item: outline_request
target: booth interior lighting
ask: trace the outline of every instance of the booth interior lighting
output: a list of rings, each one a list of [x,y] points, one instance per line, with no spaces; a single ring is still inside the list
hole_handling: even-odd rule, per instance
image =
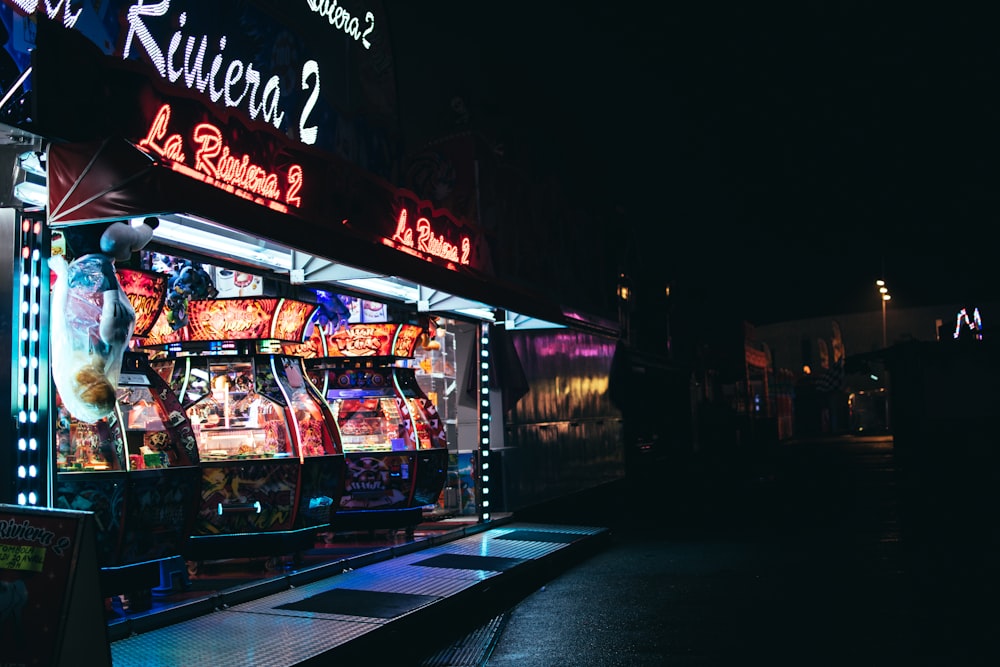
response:
[[[160,217],[158,226],[154,232],[154,239],[167,242],[197,252],[205,252],[238,261],[250,261],[255,264],[277,269],[289,270],[292,264],[290,251],[272,247],[264,247],[251,241],[238,238],[236,233],[228,233],[220,226],[216,229],[207,228],[211,223],[187,224]]]

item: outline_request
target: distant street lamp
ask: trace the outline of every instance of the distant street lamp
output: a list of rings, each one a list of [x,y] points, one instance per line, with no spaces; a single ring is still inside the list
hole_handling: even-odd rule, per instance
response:
[[[882,313],[882,338],[883,348],[887,347],[886,320],[886,306],[891,297],[889,293],[884,280],[879,279],[876,282],[881,299]]]

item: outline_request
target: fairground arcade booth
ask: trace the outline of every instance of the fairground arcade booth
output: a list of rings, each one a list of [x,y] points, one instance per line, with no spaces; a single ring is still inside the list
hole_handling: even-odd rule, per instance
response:
[[[408,516],[461,514],[490,521],[490,452],[503,435],[502,420],[490,420],[498,402],[491,347],[495,331],[522,326],[565,327],[565,313],[548,299],[493,276],[486,236],[476,225],[391,184],[395,148],[392,55],[380,2],[340,25],[311,9],[313,3],[210,3],[186,1],[81,3],[4,0],[0,10],[6,40],[0,76],[1,155],[11,175],[3,190],[3,274],[12,326],[0,328],[10,350],[12,428],[0,460],[0,503],[54,509],[58,475],[90,476],[114,467],[155,476],[188,462],[144,441],[114,457],[58,458],[60,410],[50,360],[63,341],[52,338],[52,324],[66,314],[52,307],[52,237],[78,230],[96,243],[64,259],[97,258],[105,270],[87,288],[98,306],[90,355],[113,351],[162,379],[182,408],[166,413],[196,434],[198,449],[188,448],[190,464],[223,471],[252,464],[277,468],[283,458],[307,462],[305,422],[321,424],[319,456],[346,458],[359,467],[376,458],[396,475],[407,465],[407,481],[396,486]],[[207,301],[244,298],[247,309],[281,303],[314,304],[326,319],[327,348],[308,364],[280,347],[291,340],[269,333],[251,339],[232,328],[269,329],[274,313],[230,319]],[[329,342],[373,322],[425,341],[401,354],[393,347],[364,376],[381,378],[397,393],[392,397],[338,392],[339,383],[361,376],[356,358],[330,356]],[[168,329],[156,344],[138,334],[110,268],[163,274],[168,285],[159,325]],[[236,497],[210,506],[202,495],[191,536],[259,529],[260,498]],[[360,484],[334,498],[335,481],[296,511],[310,515],[309,530],[335,520],[339,510],[376,509]],[[291,429],[285,449],[268,440],[264,414],[237,402],[265,393]],[[118,380],[137,378],[106,362],[101,372],[123,402],[146,394]],[[120,254],[101,244],[111,228],[149,235]],[[393,418],[398,431],[375,444],[363,438],[370,406],[387,429]],[[146,404],[115,407],[116,419],[157,424]],[[191,334],[192,322],[209,322],[230,334],[200,341]],[[308,421],[289,404],[296,386],[313,407]],[[322,308],[323,295],[340,295],[331,313]],[[347,103],[359,86],[369,107]],[[345,149],[348,140],[367,142],[365,151]],[[138,387],[163,387],[154,377]],[[253,434],[225,431],[250,426]],[[222,413],[206,409],[221,402]]]

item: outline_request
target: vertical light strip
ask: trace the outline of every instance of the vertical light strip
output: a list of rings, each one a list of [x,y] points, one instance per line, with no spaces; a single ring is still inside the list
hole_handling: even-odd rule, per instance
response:
[[[15,337],[14,374],[17,379],[14,387],[16,467],[14,495],[17,505],[49,506],[52,488],[49,480],[51,469],[48,423],[49,419],[49,393],[47,312],[49,285],[45,244],[45,226],[39,213],[24,213],[19,222],[19,246],[15,277]]]
[[[489,476],[490,470],[490,435],[491,421],[490,398],[490,366],[491,362],[490,345],[490,323],[481,321],[479,342],[480,358],[479,409],[480,438],[479,455],[479,473],[480,477],[479,510],[480,521],[489,521],[491,517]]]

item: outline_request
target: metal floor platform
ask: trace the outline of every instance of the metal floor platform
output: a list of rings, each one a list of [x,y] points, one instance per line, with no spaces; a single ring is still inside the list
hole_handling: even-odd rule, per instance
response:
[[[342,572],[302,571],[262,586],[221,594],[206,607],[174,611],[175,622],[160,618],[159,627],[139,624],[129,627],[130,636],[112,637],[111,650],[113,666],[195,667],[199,665],[241,667],[329,664],[334,657],[357,655],[376,649],[384,657],[387,650],[406,656],[407,643],[463,614],[468,615],[522,583],[554,573],[609,533],[608,528],[515,523],[491,527],[443,543],[417,544],[410,552]]]

